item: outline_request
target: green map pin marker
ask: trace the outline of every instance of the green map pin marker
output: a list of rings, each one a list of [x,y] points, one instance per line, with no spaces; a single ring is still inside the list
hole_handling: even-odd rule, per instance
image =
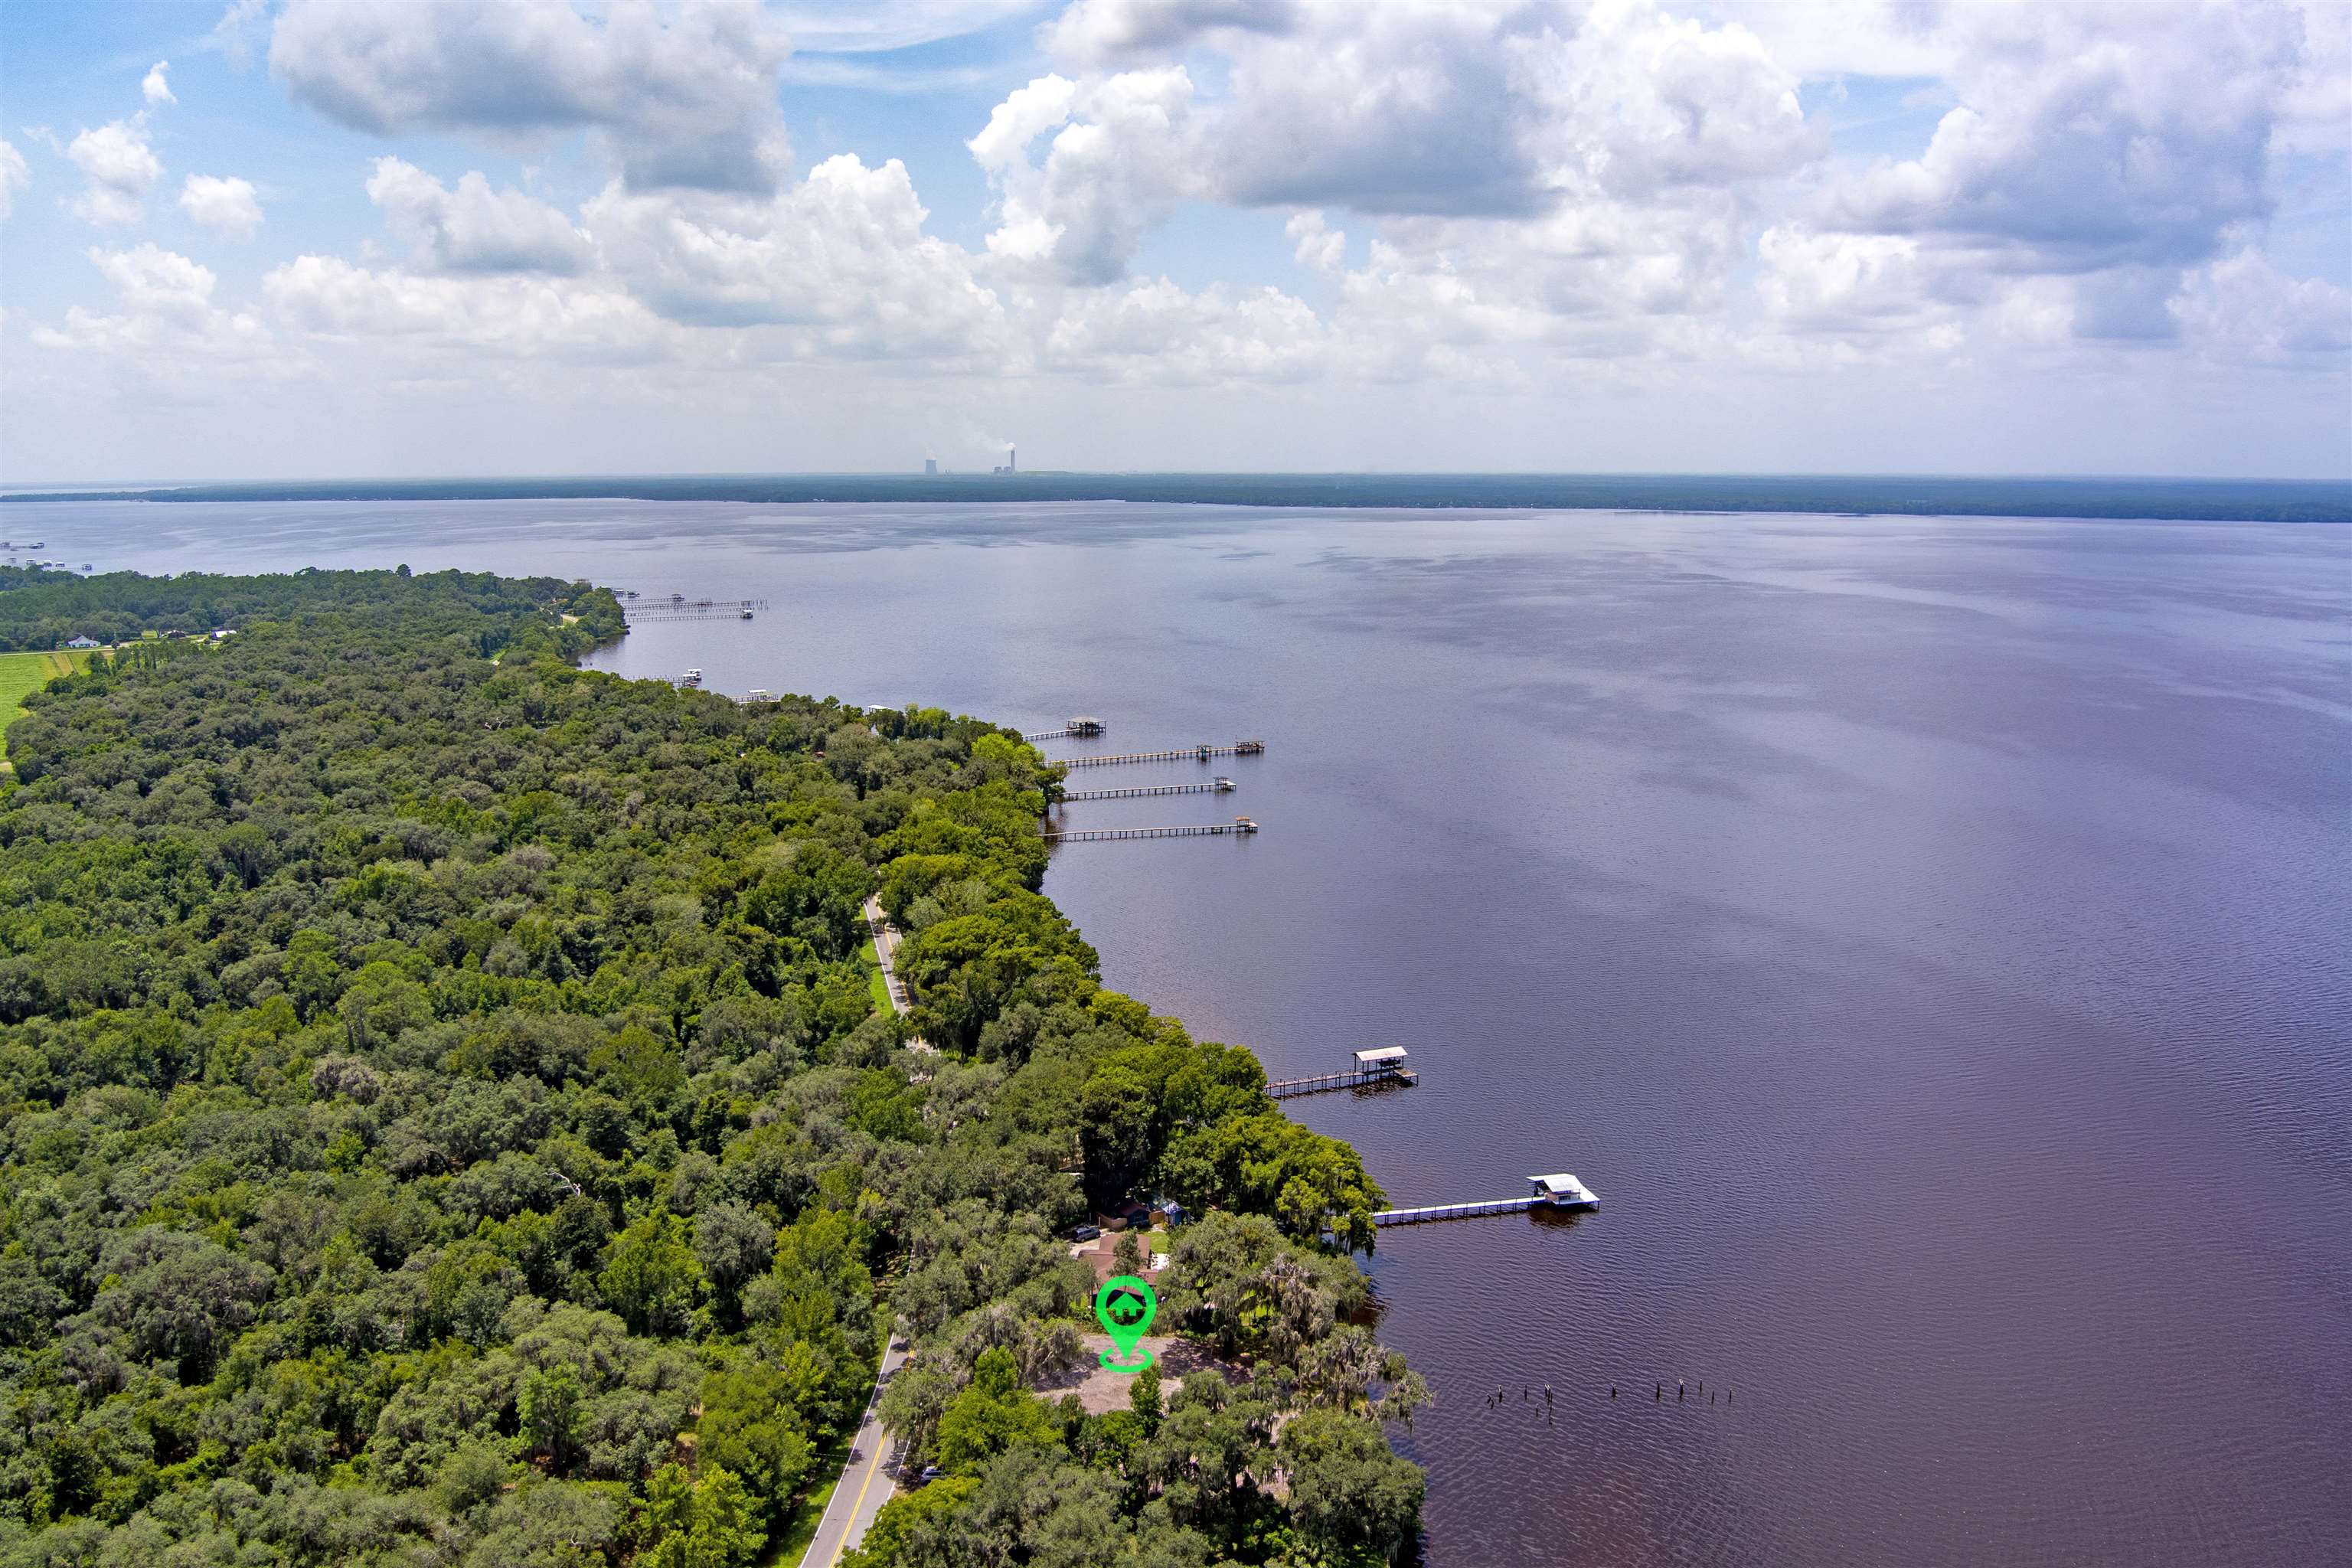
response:
[[[1100,1352],[1100,1364],[1108,1370],[1131,1376],[1153,1365],[1154,1358],[1150,1351],[1138,1348],[1157,1311],[1157,1300],[1150,1284],[1136,1276],[1116,1276],[1105,1280],[1098,1289],[1095,1304],[1096,1315],[1118,1349],[1118,1360],[1110,1350]]]

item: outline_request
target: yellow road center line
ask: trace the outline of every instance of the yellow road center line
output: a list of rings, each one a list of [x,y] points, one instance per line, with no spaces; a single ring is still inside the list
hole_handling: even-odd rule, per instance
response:
[[[855,1522],[875,1475],[878,1471],[879,1451],[877,1447],[876,1452],[868,1456],[866,1472],[834,1552],[827,1560],[827,1568],[838,1561],[845,1547],[846,1538]],[[877,1428],[877,1445],[880,1434]]]

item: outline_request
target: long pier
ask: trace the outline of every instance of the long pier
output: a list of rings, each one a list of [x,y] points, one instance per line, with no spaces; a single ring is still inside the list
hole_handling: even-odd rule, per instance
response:
[[[1075,842],[1201,836],[1249,835],[1259,830],[1252,819],[1242,817],[1230,824],[1115,828],[1045,832],[1042,837],[1049,842]]]
[[[1210,783],[1202,783],[1066,792],[1061,796],[1062,802],[1133,798],[1200,793],[1226,793],[1236,787],[1230,778],[1220,777]]]
[[[1073,737],[1097,736],[1105,732],[1106,726],[1102,719],[1087,716],[1074,717],[1059,729],[1024,734],[1021,738],[1024,743]]]
[[[1265,1085],[1265,1093],[1272,1099],[1279,1100],[1346,1089],[1370,1087],[1391,1084],[1408,1086],[1417,1083],[1417,1073],[1411,1069],[1397,1068],[1371,1068],[1349,1070],[1294,1079],[1271,1081]]]
[[[1597,1208],[1601,1200],[1571,1173],[1562,1173],[1549,1175],[1529,1177],[1531,1194],[1521,1197],[1377,1211],[1371,1216],[1375,1226],[1385,1226],[1549,1209],[1575,1212]]]
[[[1074,768],[1193,759],[1206,761],[1217,756],[1259,755],[1266,749],[1261,741],[1244,740],[1226,747],[1202,743],[1193,747],[1133,753],[1091,755],[1049,760],[1051,763]]]
[[[1379,1211],[1372,1215],[1375,1226],[1393,1226],[1527,1211],[1538,1206],[1550,1206],[1549,1200],[1533,1197],[1507,1199]]]
[[[725,600],[699,599],[688,601],[680,595],[666,599],[625,599],[622,605],[625,619],[631,622],[718,617],[751,618],[754,612],[767,608],[770,602],[764,598]]]

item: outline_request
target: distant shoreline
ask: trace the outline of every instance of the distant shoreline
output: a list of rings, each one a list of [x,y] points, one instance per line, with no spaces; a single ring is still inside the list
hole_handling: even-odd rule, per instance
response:
[[[0,505],[93,500],[224,503],[588,500],[805,504],[852,503],[950,504],[1101,501],[1284,508],[1617,510],[1697,513],[1798,513],[1853,516],[1952,516],[2217,521],[2352,522],[2352,481],[2132,479],[1467,474],[1096,474],[1045,471],[1009,475],[810,475],[312,481],[49,490],[0,495]]]

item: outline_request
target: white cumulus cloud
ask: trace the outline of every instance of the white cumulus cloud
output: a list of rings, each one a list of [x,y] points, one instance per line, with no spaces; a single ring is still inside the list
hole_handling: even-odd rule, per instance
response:
[[[86,178],[85,189],[73,205],[77,214],[96,226],[121,225],[137,221],[143,215],[145,195],[162,176],[163,167],[150,144],[144,111],[79,133],[67,146],[67,155]]]
[[[283,368],[273,336],[253,313],[215,305],[215,274],[189,258],[144,243],[129,248],[92,248],[87,257],[116,290],[117,307],[111,313],[72,306],[59,327],[37,326],[30,335],[35,346],[93,363],[110,361],[134,367],[142,380],[205,380],[229,371],[258,371],[270,374]]]
[[[615,184],[588,205],[583,215],[614,275],[653,309],[681,324],[702,327],[791,327],[803,329],[802,350],[831,357],[931,356],[973,354],[1002,338],[1005,312],[996,295],[975,279],[970,253],[923,230],[927,216],[903,164],[894,160],[874,168],[845,153],[821,163],[803,180],[763,203],[635,195]]]
[[[1344,259],[1346,241],[1345,231],[1332,229],[1321,211],[1307,211],[1295,214],[1286,223],[1285,233],[1294,243],[1294,258],[1301,264],[1320,271],[1335,271]]]
[[[1307,304],[1271,287],[1239,291],[1217,288],[1190,293],[1165,278],[1133,282],[1122,289],[1088,290],[1072,297],[1044,335],[1039,360],[1045,368],[1066,372],[1092,372],[1119,382],[1203,385],[1237,381],[1286,382],[1307,379],[1328,369],[1333,348],[1331,330]]]
[[[765,193],[775,186],[787,150],[775,85],[790,45],[779,24],[751,0],[712,0],[665,9],[644,0],[617,0],[585,12],[562,0],[289,0],[273,28],[269,68],[295,97],[339,122],[380,135],[434,130],[479,136],[505,145],[588,129],[605,135],[629,185]]]
[[[148,70],[142,82],[142,91],[146,103],[151,106],[177,102],[169,86],[166,74],[170,64],[167,60],[159,60]]]
[[[1055,76],[1037,79],[999,104],[987,127],[968,144],[1000,192],[1000,222],[987,241],[991,253],[1008,261],[1048,263],[1065,279],[1085,284],[1106,284],[1121,278],[1147,230],[1163,219],[1179,200],[1213,195],[1200,158],[1191,76],[1182,66],[1129,71],[1076,85]],[[1041,138],[1046,142],[1042,160],[1031,152]]]
[[[2250,247],[2196,268],[2168,307],[2187,331],[2204,345],[2263,361],[2308,363],[2342,372],[2346,353],[2352,353],[2352,291],[2322,279],[2295,279],[2286,275]]]
[[[437,359],[460,371],[477,355],[560,364],[643,364],[665,357],[676,334],[637,302],[608,285],[529,275],[438,276],[363,268],[337,258],[305,254],[264,276],[261,289],[276,317],[289,330],[367,347],[400,359]]]
[[[2012,271],[2080,273],[2123,266],[2185,268],[2214,256],[2233,226],[2266,218],[2273,200],[2265,177],[2272,137],[2299,72],[2303,25],[2291,7],[2253,0],[2234,5],[1959,6],[1951,15],[1957,56],[1948,82],[1958,99],[1918,158],[1883,162],[1834,190],[1830,222],[1853,230],[1924,236],[1981,253],[1988,265]]]
[[[366,188],[371,200],[418,240],[436,269],[458,272],[537,272],[569,276],[585,270],[593,259],[591,240],[557,209],[517,189],[495,190],[480,172],[466,173],[453,192],[424,171],[395,157],[378,158]]]
[[[178,198],[179,206],[192,220],[207,228],[239,238],[250,238],[264,222],[257,185],[242,177],[192,174],[185,178]]]
[[[1003,256],[1051,259],[1068,280],[1098,285],[1121,277],[1147,231],[1189,200],[1246,207],[1340,208],[1378,217],[1538,223],[1570,209],[1619,202],[1683,204],[1688,192],[1722,193],[1790,175],[1819,159],[1826,143],[1799,106],[1797,81],[1745,27],[1677,20],[1644,1],[1583,8],[1541,0],[1509,5],[1455,0],[1307,0],[1274,8],[1171,0],[1086,0],[1045,35],[1078,72],[1040,78],[1008,97],[970,147],[998,189],[1002,220],[990,249]],[[1105,61],[1129,68],[1103,76]]]

